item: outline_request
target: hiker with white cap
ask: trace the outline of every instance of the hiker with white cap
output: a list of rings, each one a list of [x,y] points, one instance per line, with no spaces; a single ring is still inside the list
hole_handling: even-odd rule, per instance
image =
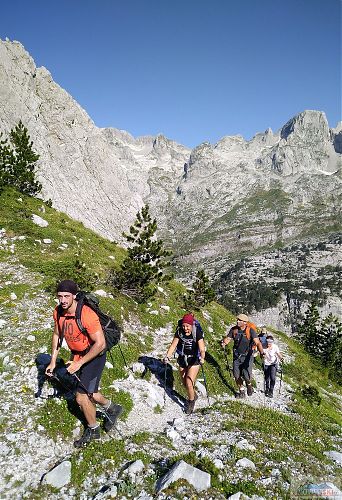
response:
[[[264,351],[264,364],[265,386],[265,396],[272,398],[273,396],[273,392],[275,384],[276,378],[277,365],[283,359],[278,346],[274,343],[274,339],[272,335],[267,335],[267,347]]]
[[[232,339],[234,343],[233,352],[233,374],[239,390],[236,394],[236,398],[245,398],[245,392],[242,384],[245,381],[247,388],[247,393],[250,397],[253,393],[252,382],[253,350],[253,346],[255,344],[261,356],[264,356],[263,348],[256,331],[256,327],[250,322],[248,316],[244,314],[239,314],[237,317],[237,325],[231,328],[226,337],[224,337],[221,343],[223,349]]]

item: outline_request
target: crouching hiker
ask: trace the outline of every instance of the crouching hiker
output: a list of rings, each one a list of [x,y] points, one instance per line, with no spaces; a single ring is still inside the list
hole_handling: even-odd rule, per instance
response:
[[[272,398],[275,384],[276,378],[277,367],[279,363],[283,359],[278,346],[274,343],[274,339],[272,335],[267,335],[267,347],[264,351],[264,364],[265,386],[265,396]]]
[[[64,338],[71,352],[71,360],[66,366],[69,373],[75,376],[78,382],[76,389],[76,400],[84,415],[88,425],[80,439],[73,443],[76,448],[82,447],[92,441],[100,438],[100,427],[96,420],[96,404],[101,405],[106,417],[104,424],[105,431],[109,432],[122,412],[122,407],[113,403],[102,395],[98,390],[101,377],[106,361],[106,346],[103,331],[97,314],[86,305],[82,306],[81,323],[87,329],[85,334],[79,328],[75,317],[77,304],[76,296],[78,289],[76,283],[70,280],[64,280],[57,286],[57,295],[59,304],[55,309],[53,315],[55,324],[52,339],[52,350],[51,361],[46,369],[46,376],[52,376],[56,366],[57,357]]]
[[[205,357],[205,346],[203,336],[203,332],[199,324],[192,314],[186,314],[178,323],[174,338],[169,348],[163,361],[166,365],[175,351],[177,350],[179,370],[183,385],[186,389],[188,397],[185,413],[189,415],[194,412],[195,401],[197,398],[194,387],[200,366],[204,363]]]
[[[234,340],[233,353],[233,375],[239,390],[236,394],[237,398],[245,398],[245,392],[243,386],[243,381],[245,381],[247,388],[247,393],[250,397],[253,393],[253,388],[251,383],[252,379],[253,353],[253,345],[255,344],[261,356],[264,356],[264,352],[262,346],[255,329],[253,327],[254,325],[249,322],[248,316],[244,314],[237,315],[237,325],[231,328],[226,337],[223,338],[221,345],[224,348],[230,341]]]

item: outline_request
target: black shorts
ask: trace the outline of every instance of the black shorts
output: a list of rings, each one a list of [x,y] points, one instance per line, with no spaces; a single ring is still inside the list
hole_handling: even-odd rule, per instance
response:
[[[200,364],[198,356],[191,356],[179,355],[177,361],[180,368],[186,368],[190,366],[200,365],[198,364]]]
[[[77,386],[76,390],[78,393],[87,394],[87,393],[92,394],[98,392],[98,389],[102,373],[105,365],[106,359],[106,353],[100,355],[91,360],[87,363],[83,365],[77,374],[80,379],[80,381]]]

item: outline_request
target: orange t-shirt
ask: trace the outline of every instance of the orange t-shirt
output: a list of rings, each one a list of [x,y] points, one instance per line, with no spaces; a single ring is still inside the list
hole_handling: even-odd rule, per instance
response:
[[[59,330],[64,332],[64,338],[71,352],[76,351],[79,353],[84,351],[93,344],[93,343],[87,333],[82,333],[78,326],[74,315],[66,314],[59,317]],[[102,329],[98,316],[92,309],[85,305],[83,305],[81,313],[81,323],[90,335]],[[57,306],[54,310],[53,317],[56,325],[57,321]],[[80,356],[76,352],[75,354],[79,358]]]

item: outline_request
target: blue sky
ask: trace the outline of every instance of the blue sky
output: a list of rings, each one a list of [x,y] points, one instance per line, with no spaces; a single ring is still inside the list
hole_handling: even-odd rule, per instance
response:
[[[192,148],[204,141],[214,143],[226,135],[241,134],[247,139],[269,127],[276,131],[291,117],[307,108],[325,111],[331,128],[341,119],[341,0],[54,0],[12,0],[1,5],[0,38],[21,41],[38,65],[47,67],[55,80],[77,100],[99,127],[111,126],[126,130],[135,136],[162,134]]]

